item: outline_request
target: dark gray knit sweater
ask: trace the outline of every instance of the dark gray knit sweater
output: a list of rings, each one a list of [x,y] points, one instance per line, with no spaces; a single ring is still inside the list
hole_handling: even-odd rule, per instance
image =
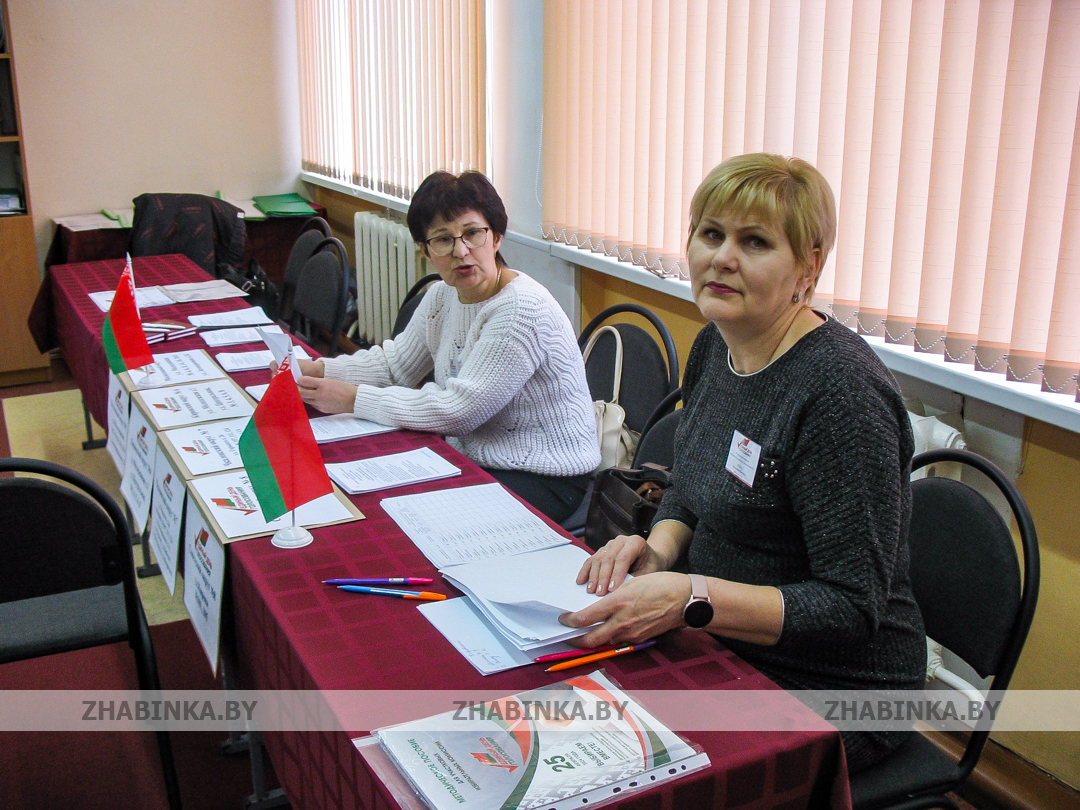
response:
[[[907,532],[911,506],[908,473],[914,443],[897,383],[865,342],[833,319],[806,335],[772,364],[753,375],[739,376],[730,369],[726,344],[713,323],[701,330],[690,353],[683,381],[685,412],[677,436],[673,483],[655,520],[675,519],[695,530],[689,553],[691,572],[752,584],[778,586],[784,598],[784,623],[777,645],[763,646],[727,639],[723,643],[788,689],[916,689],[924,682],[925,646],[922,619],[910,589]],[[762,447],[753,487],[749,487],[724,468],[735,429]],[[844,735],[852,769],[871,763],[900,741],[896,738],[851,739]]]

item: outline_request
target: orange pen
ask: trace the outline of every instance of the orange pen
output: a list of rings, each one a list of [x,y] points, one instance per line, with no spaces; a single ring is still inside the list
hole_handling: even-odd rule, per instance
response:
[[[636,651],[652,646],[656,643],[654,639],[638,644],[628,645],[605,651],[558,663],[546,669],[546,672],[560,671],[566,669],[579,666],[612,657]]]
[[[444,600],[448,597],[442,594],[424,591],[409,591],[386,588],[371,587],[365,586],[344,585],[338,586],[341,590],[360,593],[366,593],[395,596],[402,598],[417,600],[432,601]]]

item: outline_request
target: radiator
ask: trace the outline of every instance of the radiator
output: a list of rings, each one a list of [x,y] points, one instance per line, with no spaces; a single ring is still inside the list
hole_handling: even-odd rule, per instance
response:
[[[423,271],[423,261],[406,225],[383,214],[372,212],[358,212],[354,218],[358,308],[358,335],[371,344],[378,344],[389,338],[401,303],[409,289]]]

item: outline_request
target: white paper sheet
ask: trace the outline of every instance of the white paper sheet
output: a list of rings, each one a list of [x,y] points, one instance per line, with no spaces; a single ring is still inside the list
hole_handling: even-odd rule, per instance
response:
[[[246,352],[227,352],[216,355],[216,360],[226,372],[232,373],[251,370],[268,369],[271,361],[275,359],[271,350],[257,350]],[[311,359],[309,354],[300,346],[293,346],[298,358],[306,360]]]
[[[439,632],[483,675],[487,675],[526,665],[532,664],[535,657],[575,649],[563,642],[558,642],[527,653],[515,648],[500,634],[493,629],[467,598],[456,598],[442,601],[424,603],[417,608]]]
[[[135,408],[131,413],[128,429],[124,474],[120,486],[120,490],[128,504],[136,530],[142,532],[147,522],[153,490],[153,478],[158,448],[155,430],[139,409]]]
[[[177,303],[183,303],[199,301],[221,300],[231,298],[244,297],[248,294],[224,279],[214,279],[208,281],[183,283],[160,286],[161,291],[173,301]]]
[[[262,399],[268,389],[269,383],[263,384],[247,386],[244,389],[250,396],[258,402]]]
[[[159,435],[161,442],[171,447],[193,477],[207,474],[243,468],[238,448],[238,440],[251,418],[246,417],[202,424],[162,431]]]
[[[166,305],[171,305],[176,303],[158,287],[136,288],[136,304],[139,309],[149,308]],[[106,290],[87,294],[102,312],[108,312],[115,294],[115,290]]]
[[[189,322],[201,328],[244,326],[253,326],[265,324],[272,324],[273,322],[260,307],[251,307],[234,311],[189,316]]]
[[[336,414],[325,416],[310,418],[311,427],[317,443],[322,444],[343,440],[395,431],[396,427],[387,426],[355,417],[351,414]],[[261,395],[256,399],[261,399]]]
[[[218,380],[187,385],[138,391],[133,396],[143,403],[154,416],[154,420],[161,430],[220,419],[248,417],[254,412],[253,406],[239,394],[238,388],[229,380]]]
[[[188,497],[184,532],[185,578],[184,603],[190,615],[193,626],[207,655],[213,672],[216,676],[220,638],[221,611],[225,570],[225,557],[223,545],[211,532],[193,499]]]
[[[109,371],[107,423],[107,439],[106,448],[113,461],[122,479],[124,473],[126,452],[127,431],[130,409],[130,397],[121,384],[118,377]]]
[[[200,332],[201,336],[209,347],[218,347],[257,342],[262,340],[256,327],[237,327]],[[262,327],[265,332],[283,334],[281,327],[274,325]]]
[[[183,513],[186,495],[186,489],[183,481],[173,468],[167,454],[159,451],[154,473],[154,483],[149,541],[170,594],[174,594],[178,564]]]
[[[439,568],[485,559],[511,555],[568,544],[569,540],[556,532],[512,496],[498,483],[386,498],[380,504],[431,562]]]
[[[352,495],[416,483],[442,479],[461,475],[461,470],[427,447],[399,453],[341,463],[327,464],[326,469],[331,478],[346,492]]]
[[[266,522],[245,471],[241,470],[193,479],[189,484],[199,495],[201,500],[228,538],[240,537],[253,534],[272,533],[278,529],[292,525],[292,513],[288,512],[271,522]],[[296,509],[298,525],[311,526],[348,519],[353,516],[331,492]]]
[[[225,373],[204,350],[187,350],[176,352],[154,353],[155,369],[153,381],[159,387],[208,380],[221,379],[225,377]],[[140,386],[147,376],[145,372],[137,369],[127,371],[132,383],[136,386]]]

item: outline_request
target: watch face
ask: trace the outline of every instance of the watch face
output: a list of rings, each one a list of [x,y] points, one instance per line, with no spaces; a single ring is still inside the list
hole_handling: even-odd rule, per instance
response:
[[[692,601],[684,608],[684,619],[689,627],[699,629],[705,627],[712,621],[714,613],[712,605],[708,601],[702,600],[697,601]]]

